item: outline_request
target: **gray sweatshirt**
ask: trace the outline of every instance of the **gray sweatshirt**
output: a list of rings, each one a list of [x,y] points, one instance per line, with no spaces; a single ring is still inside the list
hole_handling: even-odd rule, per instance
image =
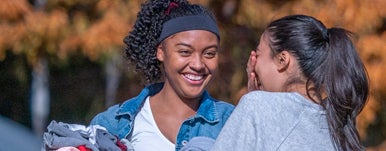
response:
[[[330,151],[335,150],[330,136],[326,119],[325,112],[322,107],[306,99],[298,93],[281,93],[275,92],[253,91],[243,96],[235,109],[220,133],[212,149],[214,151],[225,151],[229,150],[236,151],[287,151],[291,150],[302,151]]]

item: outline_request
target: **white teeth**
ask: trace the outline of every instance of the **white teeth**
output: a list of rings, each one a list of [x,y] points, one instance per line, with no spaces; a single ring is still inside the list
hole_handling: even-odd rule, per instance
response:
[[[191,74],[185,74],[184,76],[189,79],[192,80],[193,80],[197,81],[202,79],[203,77],[204,76],[200,76]]]

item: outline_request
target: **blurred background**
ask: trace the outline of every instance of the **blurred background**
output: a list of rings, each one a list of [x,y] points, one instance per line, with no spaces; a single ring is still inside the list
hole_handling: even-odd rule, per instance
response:
[[[93,116],[114,104],[121,103],[127,99],[137,95],[144,85],[140,75],[134,72],[133,68],[124,57],[122,38],[130,31],[143,0],[2,0],[0,6],[0,116],[7,120],[2,120],[0,125],[6,126],[5,122],[21,127],[26,130],[26,135],[36,136],[39,140],[51,120],[88,125]],[[386,67],[386,0],[352,0],[348,1],[322,0],[191,0],[192,3],[200,3],[210,8],[217,17],[221,32],[221,47],[220,72],[208,89],[213,97],[232,103],[236,105],[240,96],[246,93],[246,87],[247,78],[245,70],[249,52],[257,46],[260,35],[267,24],[274,19],[291,14],[304,14],[314,16],[323,22],[328,27],[334,26],[343,27],[356,34],[355,43],[368,71],[371,83],[371,96],[367,105],[359,117],[357,122],[362,141],[366,146],[368,150],[386,150],[386,80],[382,78]],[[1,134],[0,143],[6,139]]]

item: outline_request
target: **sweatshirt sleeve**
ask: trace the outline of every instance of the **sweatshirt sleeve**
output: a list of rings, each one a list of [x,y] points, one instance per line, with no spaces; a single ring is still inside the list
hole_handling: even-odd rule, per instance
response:
[[[256,123],[254,114],[254,104],[250,101],[254,101],[245,96],[243,96],[221,131],[212,149],[213,151],[236,150],[254,150],[255,148],[257,138]]]

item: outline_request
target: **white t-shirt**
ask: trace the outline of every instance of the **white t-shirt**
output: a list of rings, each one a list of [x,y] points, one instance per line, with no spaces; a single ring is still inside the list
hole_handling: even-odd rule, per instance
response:
[[[132,136],[129,140],[132,144],[133,148],[137,151],[174,151],[175,149],[175,145],[164,136],[159,129],[155,121],[151,110],[149,98],[151,97],[147,97],[143,107],[141,109],[135,118]]]

